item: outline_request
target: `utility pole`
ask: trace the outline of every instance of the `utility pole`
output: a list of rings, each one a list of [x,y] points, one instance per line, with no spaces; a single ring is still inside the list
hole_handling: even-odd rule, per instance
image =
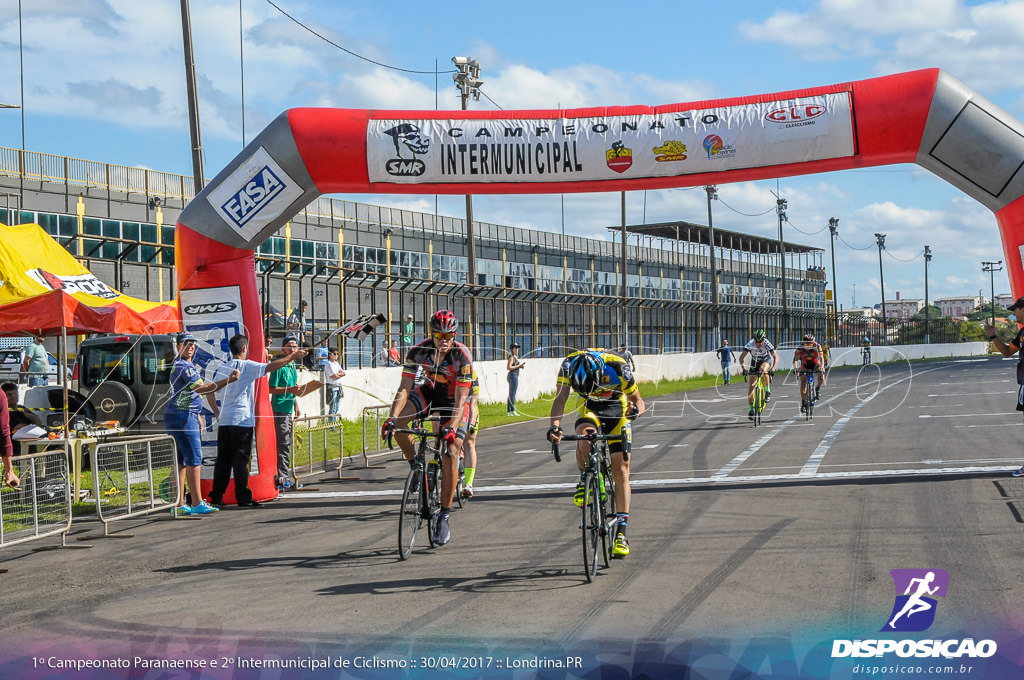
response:
[[[778,238],[780,253],[781,290],[782,300],[782,320],[783,326],[780,335],[780,342],[784,342],[788,339],[789,323],[787,293],[786,274],[786,252],[785,243],[783,237],[783,223],[786,219],[786,215],[785,211],[788,206],[786,199],[778,198],[777,201],[778,225],[779,234]]]
[[[838,219],[833,217],[829,219],[830,241],[831,261],[831,265],[833,289],[833,331],[832,335],[833,339],[837,335],[838,323],[838,290],[836,280],[836,271],[834,245],[834,240],[837,234]]]
[[[929,325],[929,312],[928,308],[929,304],[928,283],[928,267],[932,257],[931,251],[929,245],[924,245],[924,261],[925,265],[924,274],[924,295],[925,327],[924,339],[926,344],[930,344]]]
[[[205,185],[205,181],[203,169],[202,150],[195,71],[195,65],[192,46],[190,16],[188,0],[180,0],[183,37],[183,46],[187,94],[194,183],[194,190],[197,195]]]
[[[876,241],[878,247],[880,276],[881,296],[883,335],[883,344],[888,344],[887,325],[887,320],[885,303],[884,280],[882,262],[882,252],[885,248],[885,242],[886,234],[875,233]]]
[[[709,185],[704,187],[707,194],[709,246],[710,256],[709,260],[711,275],[712,313],[712,348],[718,348],[721,344],[720,313],[719,306],[720,302],[715,251],[715,235],[712,217],[711,201],[718,198],[716,185]]]
[[[471,350],[476,351],[478,360],[482,358],[476,336],[476,297],[472,290],[477,286],[476,263],[476,252],[472,200],[472,195],[466,194],[466,230],[468,267],[467,268],[467,281],[469,288],[469,305],[468,336]],[[462,110],[467,111],[467,103],[470,96],[479,102],[480,94],[479,88],[484,82],[479,78],[480,70],[480,62],[468,57],[453,57],[452,61],[458,70],[453,74],[453,79],[460,92]]]

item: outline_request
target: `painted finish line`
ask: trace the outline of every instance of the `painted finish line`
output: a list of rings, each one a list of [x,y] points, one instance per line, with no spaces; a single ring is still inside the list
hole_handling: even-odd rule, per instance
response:
[[[742,484],[781,482],[805,482],[809,483],[825,481],[944,475],[960,477],[978,475],[987,476],[1010,472],[1018,466],[999,465],[995,466],[971,466],[835,472],[796,473],[765,475],[741,475],[726,477],[699,477],[651,480],[631,480],[631,488],[669,486],[726,486]],[[401,496],[402,489],[387,490],[320,492],[306,492],[301,490],[280,495],[277,500],[289,500]],[[474,491],[498,493],[507,492],[565,491],[575,488],[576,482],[511,485],[474,486]]]

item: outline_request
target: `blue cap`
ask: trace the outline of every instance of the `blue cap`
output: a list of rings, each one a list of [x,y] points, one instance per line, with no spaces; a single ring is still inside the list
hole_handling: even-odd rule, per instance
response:
[[[198,342],[194,335],[186,331],[178,333],[176,340],[178,345],[187,342]]]
[[[288,335],[283,338],[282,343],[282,347],[290,342],[294,342],[298,345],[298,338],[294,335]]]

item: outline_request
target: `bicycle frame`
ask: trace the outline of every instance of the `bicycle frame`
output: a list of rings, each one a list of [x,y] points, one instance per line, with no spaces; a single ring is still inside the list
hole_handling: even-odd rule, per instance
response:
[[[624,434],[610,435],[594,433],[582,435],[564,434],[561,441],[586,441],[591,444],[587,463],[583,471],[584,496],[580,524],[583,536],[584,567],[587,583],[592,582],[597,573],[597,541],[601,539],[603,561],[606,568],[610,567],[616,527],[618,522],[615,498],[615,484],[611,469],[611,461],[607,442],[624,440]],[[558,443],[552,443],[552,453],[556,461],[561,461]],[[622,452],[627,460],[629,454]]]
[[[752,405],[754,409],[754,418],[753,423],[755,428],[762,423],[762,414],[766,404],[767,394],[767,382],[765,373],[758,372],[754,384]]]

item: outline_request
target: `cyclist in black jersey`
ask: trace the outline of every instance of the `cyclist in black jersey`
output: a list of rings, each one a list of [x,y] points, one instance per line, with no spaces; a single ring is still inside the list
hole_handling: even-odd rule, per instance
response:
[[[455,340],[458,320],[450,310],[439,310],[430,318],[431,337],[410,348],[404,363],[399,387],[394,398],[389,417],[381,427],[381,437],[386,440],[391,434],[412,466],[415,452],[413,435],[393,432],[397,428],[407,428],[410,421],[436,414],[447,419],[439,431],[446,445],[441,490],[441,512],[434,539],[435,544],[444,545],[450,541],[449,515],[454,495],[458,469],[458,458],[466,433],[467,404],[470,396],[473,370],[470,352],[465,345]]]

